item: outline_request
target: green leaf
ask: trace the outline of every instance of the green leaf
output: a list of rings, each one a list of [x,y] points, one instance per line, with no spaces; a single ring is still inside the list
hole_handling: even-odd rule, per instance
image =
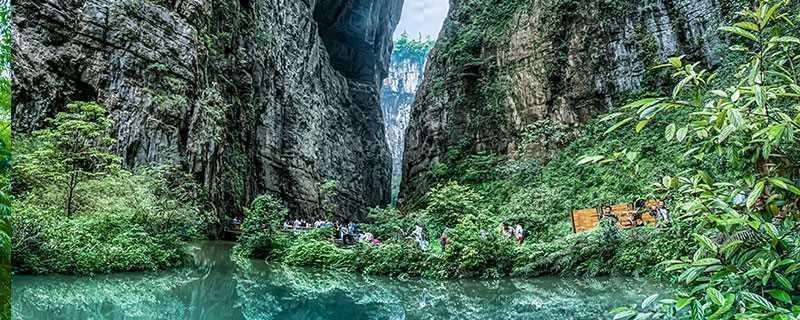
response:
[[[632,152],[626,152],[625,155],[626,159],[631,162],[637,161],[635,160],[638,159],[640,153],[631,151]]]
[[[726,27],[721,27],[720,30],[744,37],[755,42],[759,42],[758,41],[757,37],[750,32],[739,27],[731,26],[724,26]]]
[[[692,79],[691,77],[686,77],[680,81],[674,88],[672,93],[672,97],[673,99],[677,99],[683,89]]]
[[[682,142],[684,141],[688,133],[688,127],[681,127],[676,133],[676,137],[677,141]]]
[[[652,120],[650,119],[645,119],[638,122],[635,128],[635,131],[638,133]]]
[[[693,264],[695,266],[707,266],[720,264],[720,260],[715,258],[704,258],[694,261]]]
[[[800,39],[790,36],[780,36],[782,37],[777,37],[770,39],[770,42],[777,43],[796,44],[800,44]]]
[[[741,95],[741,91],[737,90],[735,90],[733,94],[731,96],[731,101],[735,103],[736,102],[737,102]]]
[[[584,165],[590,163],[595,163],[601,160],[605,159],[605,156],[599,155],[595,156],[585,156],[578,161],[576,165]]]
[[[762,18],[761,24],[760,25],[761,29],[765,28],[771,20],[775,12],[783,5],[783,1],[777,1],[777,3],[768,9]]]
[[[719,306],[723,306],[725,303],[725,299],[722,293],[718,290],[712,287],[708,287],[706,290],[706,297],[715,304]]]
[[[612,126],[604,132],[604,135],[608,135],[610,133],[614,131],[620,127],[633,120],[632,116],[627,118],[622,120],[618,122]]]
[[[720,132],[717,138],[717,143],[721,143],[725,141],[730,135],[736,131],[736,127],[731,125],[728,125],[723,128]]]
[[[686,268],[688,265],[689,264],[681,263],[679,264],[675,264],[665,268],[665,272],[671,272],[682,269]]]
[[[671,141],[674,139],[676,131],[676,124],[674,123],[672,123],[668,125],[665,130],[665,137],[667,141]]]
[[[768,291],[769,295],[773,297],[776,300],[787,304],[791,304],[792,300],[789,294],[782,290],[776,289],[774,290],[770,290]]]
[[[770,178],[769,181],[771,184],[779,188],[790,192],[796,195],[800,195],[800,188],[794,185],[794,183],[786,179],[782,178]]]
[[[759,26],[756,24],[752,22],[738,22],[734,24],[734,26],[747,30],[755,32],[758,32],[759,30]]]
[[[736,252],[738,249],[743,243],[743,241],[739,240],[733,240],[728,243],[720,249],[720,253],[722,253],[726,255],[726,257]]]
[[[761,86],[757,84],[753,87],[756,104],[760,107],[764,107],[766,100],[765,95]]]
[[[776,280],[784,289],[789,290],[793,290],[793,286],[790,280],[784,276],[780,274],[776,273],[775,276]]]
[[[639,113],[644,109],[651,106],[656,104],[659,103],[665,99],[662,98],[644,98],[646,99],[641,99],[630,103],[622,107],[624,109],[636,109],[638,114]]]
[[[652,318],[653,317],[653,313],[651,312],[646,312],[644,313],[640,313],[633,319],[636,320],[648,320]]]
[[[641,304],[641,308],[643,309],[647,309],[648,308],[655,302],[659,295],[657,294],[653,294],[645,299]]]
[[[800,270],[800,263],[795,263],[786,268],[788,269],[784,271],[787,275],[788,274],[792,273],[798,270]]]
[[[774,305],[771,303],[766,299],[760,295],[745,291],[740,293],[746,300],[750,301],[763,308],[769,311],[774,311],[775,309]]]
[[[681,68],[682,66],[682,60],[683,56],[679,57],[672,57],[668,58],[668,62],[675,68]]]
[[[621,112],[616,112],[605,116],[599,120],[601,121],[599,122],[606,122],[617,118],[625,114]]]
[[[712,90],[711,93],[716,95],[720,97],[727,98],[728,96],[728,95],[725,91],[721,90]]]
[[[763,180],[758,182],[757,182],[753,189],[749,195],[746,202],[746,206],[751,209],[753,206],[761,196],[764,190],[765,186],[765,182]]]
[[[688,297],[686,298],[679,298],[677,301],[676,306],[677,310],[680,310],[693,302],[695,298],[693,297]]]
[[[693,238],[700,244],[708,251],[715,254],[718,252],[718,245],[713,241],[709,238],[703,235],[699,234],[693,234]],[[697,264],[697,262],[694,263]]]
[[[637,315],[636,311],[631,310],[627,310],[616,314],[613,319],[616,320],[629,319]]]

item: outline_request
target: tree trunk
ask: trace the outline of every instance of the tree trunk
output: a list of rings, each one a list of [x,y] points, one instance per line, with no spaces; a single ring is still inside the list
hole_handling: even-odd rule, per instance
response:
[[[73,205],[75,190],[77,183],[77,174],[78,173],[74,172],[70,174],[70,180],[68,184],[68,191],[66,209],[68,218],[71,218],[73,213]]]

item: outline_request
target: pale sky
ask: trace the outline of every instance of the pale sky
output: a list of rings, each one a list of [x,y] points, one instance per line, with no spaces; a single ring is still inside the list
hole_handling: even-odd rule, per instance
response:
[[[395,37],[399,36],[404,31],[408,33],[411,38],[418,38],[421,33],[423,38],[430,37],[434,39],[437,37],[447,13],[449,5],[449,0],[405,0],[401,19],[399,24],[396,29]]]

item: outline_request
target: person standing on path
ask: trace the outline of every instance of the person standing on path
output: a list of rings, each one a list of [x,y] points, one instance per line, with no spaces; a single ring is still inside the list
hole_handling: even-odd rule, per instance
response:
[[[442,248],[443,253],[444,252],[448,243],[447,227],[445,229],[442,233],[439,240]]]
[[[514,232],[518,245],[522,245],[524,241],[524,228],[520,225],[522,224],[517,224],[515,227]]]
[[[415,229],[412,234],[413,234],[417,243],[422,250],[426,250],[427,248],[427,243],[424,238],[424,234],[422,226],[418,223],[415,227]]]

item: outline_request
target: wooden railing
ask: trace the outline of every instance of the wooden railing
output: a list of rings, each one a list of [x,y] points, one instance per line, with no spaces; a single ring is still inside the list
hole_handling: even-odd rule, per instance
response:
[[[592,230],[598,226],[602,215],[602,207],[592,208],[576,210],[571,211],[571,219],[573,232],[577,233]],[[619,204],[610,206],[612,212],[616,217],[618,221],[618,226],[622,228],[629,228],[636,227],[636,224],[631,223],[631,215],[636,216],[636,211],[633,204],[630,203],[626,204]],[[645,208],[641,209],[641,216],[635,222],[639,220],[644,224],[655,223],[656,219],[647,208],[653,205],[653,200],[645,202]]]

